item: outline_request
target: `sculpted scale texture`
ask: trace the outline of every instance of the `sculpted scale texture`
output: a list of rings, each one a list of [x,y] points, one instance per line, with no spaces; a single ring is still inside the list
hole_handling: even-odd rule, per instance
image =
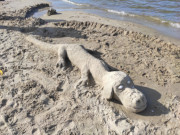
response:
[[[78,81],[76,86],[83,85],[83,86],[88,84],[88,78],[90,72],[92,76],[97,84],[103,86],[102,96],[108,100],[114,98],[119,101],[124,105],[126,109],[132,112],[138,112],[142,111],[146,108],[147,104],[147,101],[144,95],[134,87],[133,81],[131,79],[126,73],[119,71],[114,71],[110,72],[107,65],[101,60],[98,59],[94,57],[85,50],[83,46],[75,44],[55,44],[57,45],[45,43],[38,40],[31,36],[27,36],[27,38],[26,39],[36,45],[40,48],[44,50],[56,52],[58,55],[57,67],[64,68],[66,63],[65,58],[68,57],[71,62],[80,69],[81,73],[81,79]]]

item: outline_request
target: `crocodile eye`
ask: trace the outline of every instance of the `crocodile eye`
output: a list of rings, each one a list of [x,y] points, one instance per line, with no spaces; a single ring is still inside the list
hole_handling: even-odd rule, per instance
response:
[[[127,81],[127,84],[130,84],[131,82],[132,81]]]
[[[117,88],[120,90],[122,90],[124,87],[125,86],[121,85]]]

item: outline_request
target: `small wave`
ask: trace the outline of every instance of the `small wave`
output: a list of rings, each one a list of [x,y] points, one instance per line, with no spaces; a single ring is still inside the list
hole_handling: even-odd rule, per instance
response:
[[[62,1],[75,5],[79,6],[83,6],[85,4],[76,3],[69,0],[62,0]]]
[[[171,22],[163,20],[161,22],[169,25],[176,28],[180,28],[180,23]]]
[[[170,25],[176,28],[180,28],[180,23],[172,23],[171,21]]]
[[[124,16],[130,16],[134,17],[135,15],[134,14],[130,14],[123,11],[119,11],[113,10],[108,9],[107,11],[109,12],[118,14]]]

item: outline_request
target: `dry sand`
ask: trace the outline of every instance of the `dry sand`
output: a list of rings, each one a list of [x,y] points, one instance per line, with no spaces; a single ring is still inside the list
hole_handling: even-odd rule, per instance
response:
[[[176,135],[180,134],[180,51],[179,42],[161,35],[153,30],[133,23],[117,21],[81,12],[64,12],[49,17],[45,15],[41,18],[45,20],[28,17],[36,9],[42,7],[47,6],[46,1],[42,0],[18,0],[14,1],[10,0],[4,2],[0,1],[0,68],[4,73],[0,78],[0,131],[1,135],[11,135],[32,134],[36,135],[41,134],[55,134],[89,134],[136,135],[145,134],[149,135],[156,134],[168,135],[171,134]],[[89,51],[94,56],[105,61],[112,70],[120,70],[129,74],[132,78],[137,88],[145,94],[148,100],[148,106],[146,110],[138,114],[127,112],[121,104],[116,101],[107,101],[102,98],[101,93],[101,87],[95,84],[88,87],[81,87],[75,90],[74,86],[80,77],[80,72],[77,67],[69,63],[68,67],[64,72],[55,67],[57,55],[41,50],[25,40],[25,36],[31,34],[43,41],[54,43],[74,43],[83,44]]]

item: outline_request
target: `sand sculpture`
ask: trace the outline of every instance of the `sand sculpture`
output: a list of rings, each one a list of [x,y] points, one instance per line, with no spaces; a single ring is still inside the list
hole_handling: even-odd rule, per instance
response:
[[[108,100],[110,100],[113,98],[121,102],[125,108],[129,111],[134,112],[139,112],[143,111],[146,107],[147,106],[147,102],[146,98],[143,93],[138,90],[134,87],[133,81],[131,79],[126,73],[119,71],[110,71],[108,67],[103,61],[96,58],[87,52],[83,46],[82,45],[74,44],[51,44],[43,42],[39,40],[38,40],[32,36],[27,36],[26,39],[30,42],[36,45],[41,49],[49,51],[52,51],[58,54],[58,56],[57,67],[64,68],[66,64],[65,58],[68,57],[69,60],[76,66],[80,69],[81,73],[81,77],[76,86],[80,86],[79,85],[83,86],[88,85],[89,76],[90,72],[95,82],[103,87],[102,94],[102,96]]]

